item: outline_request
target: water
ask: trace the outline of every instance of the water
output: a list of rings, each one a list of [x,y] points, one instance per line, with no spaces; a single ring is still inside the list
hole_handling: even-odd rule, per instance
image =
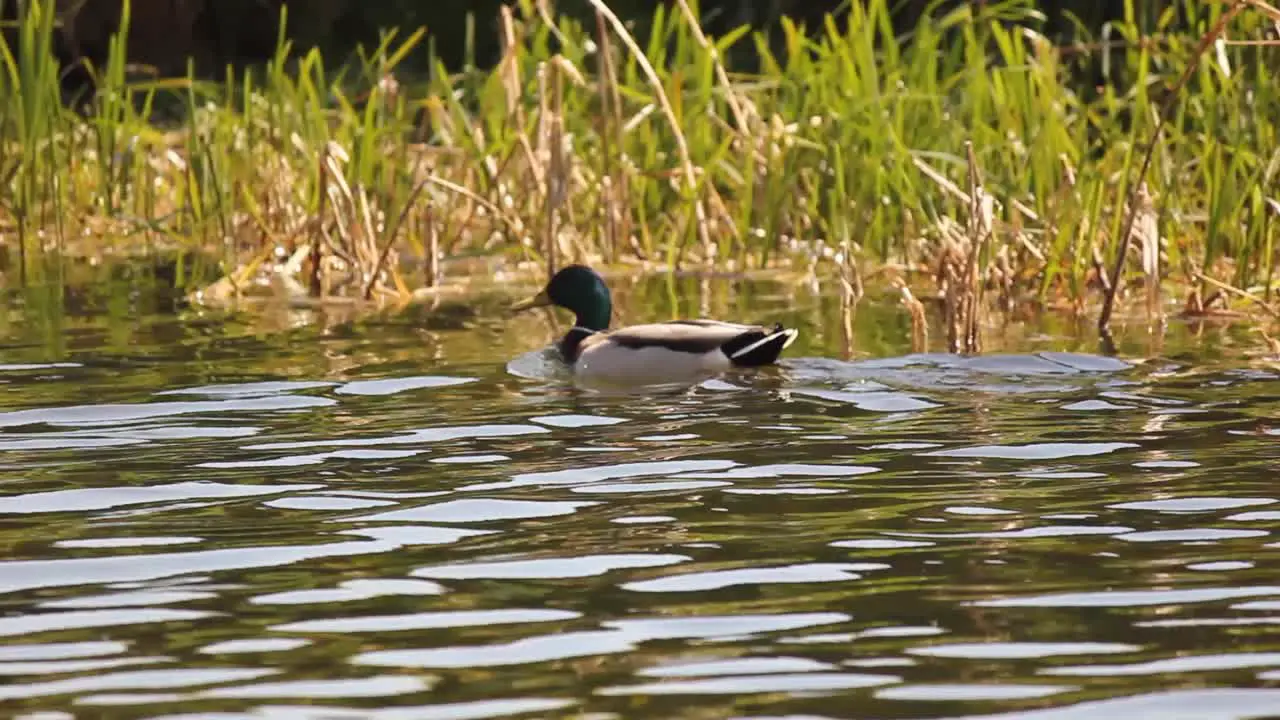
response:
[[[10,304],[0,328],[0,715],[22,718],[939,718],[1182,718],[1235,720],[1280,714],[1280,578],[1277,567],[1280,372],[1245,354],[1235,330],[1175,326],[1164,348],[1131,334],[1122,360],[1103,358],[1058,319],[1009,326],[988,356],[910,355],[902,311],[873,303],[860,312],[856,358],[844,362],[829,302],[777,288],[716,282],[708,288],[661,287],[627,319],[665,317],[672,304],[800,324],[805,334],[781,369],[710,382],[690,392],[623,396],[574,391],[548,370],[540,349],[553,335],[544,317],[504,321],[489,302],[358,321],[289,309],[255,316],[167,310],[143,298],[91,298],[43,319]]]

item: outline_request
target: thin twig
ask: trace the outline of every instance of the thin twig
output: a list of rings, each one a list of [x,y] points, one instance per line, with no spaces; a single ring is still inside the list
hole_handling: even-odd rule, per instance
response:
[[[427,185],[427,180],[425,179],[415,185],[405,203],[394,224],[388,233],[371,274],[362,293],[365,300],[370,299],[377,279],[388,257],[395,240],[401,228],[406,221],[418,197]]]
[[[1219,281],[1200,272],[1193,272],[1194,277],[1199,280],[1215,287],[1227,293],[1232,294],[1250,301],[1260,307],[1268,314],[1275,318],[1280,319],[1280,309],[1271,305],[1261,298],[1247,291]]]
[[[492,202],[463,186],[433,175],[425,177],[426,182],[441,187],[466,198],[486,208],[499,220],[510,229],[514,231],[516,229],[513,223],[506,217],[501,208]]]

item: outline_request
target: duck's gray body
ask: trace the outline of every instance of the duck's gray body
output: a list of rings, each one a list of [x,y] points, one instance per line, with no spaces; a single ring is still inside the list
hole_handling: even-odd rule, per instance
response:
[[[577,328],[570,330],[560,344],[560,351],[577,376],[585,380],[615,384],[646,384],[676,382],[696,382],[738,367],[756,367],[774,363],[782,351],[794,341],[797,331],[780,327],[770,328],[711,320],[682,320],[672,322],[636,325],[609,332],[600,332]]]

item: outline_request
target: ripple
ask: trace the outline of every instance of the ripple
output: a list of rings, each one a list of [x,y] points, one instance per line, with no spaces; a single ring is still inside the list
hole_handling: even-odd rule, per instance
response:
[[[896,442],[892,443],[885,443],[867,446],[867,449],[878,450],[904,450],[927,449],[941,447],[941,443],[925,442]]]
[[[279,671],[267,669],[229,668],[207,669],[190,668],[176,669],[144,670],[109,673],[38,683],[0,687],[0,700],[28,699],[107,690],[157,689],[195,686],[254,679],[273,674]]]
[[[636,441],[651,442],[671,442],[675,441],[699,439],[701,436],[694,433],[677,433],[675,434],[653,435],[638,436],[634,438]]]
[[[1252,522],[1261,521],[1271,521],[1280,520],[1280,511],[1254,511],[1229,515],[1224,519],[1234,521]]]
[[[619,569],[648,568],[669,566],[692,560],[689,556],[669,554],[619,554],[611,555],[582,556],[566,558],[543,558],[497,562],[482,562],[420,568],[410,573],[416,577],[443,579],[556,579],[594,577]]]
[[[66,362],[57,362],[53,363],[16,363],[0,364],[0,372],[21,372],[34,370],[79,368],[84,367],[82,363]]]
[[[561,358],[558,351],[553,347],[547,347],[542,349],[528,351],[510,360],[506,365],[506,369],[510,374],[525,379],[546,381],[569,380],[573,377],[571,371]]]
[[[637,516],[632,516],[615,518],[611,520],[612,523],[625,525],[642,524],[650,524],[672,522],[678,519],[672,516],[656,515],[647,516],[639,515]]]
[[[860,410],[888,413],[909,412],[919,411],[943,407],[941,404],[903,393],[880,391],[865,391],[853,392],[810,388],[797,388],[792,390],[793,394],[808,396],[852,405]]]
[[[463,491],[492,490],[531,486],[579,485],[613,479],[651,476],[730,468],[736,466],[736,462],[724,460],[699,460],[695,461],[670,461],[626,463],[542,472],[522,473],[515,475],[508,481],[480,484],[463,487]]]
[[[338,383],[323,381],[262,381],[256,382],[215,384],[173,389],[156,392],[157,396],[182,395],[200,395],[214,397],[233,396],[237,397],[275,395],[314,389],[326,389],[334,386]]]
[[[1174,590],[1111,590],[1095,592],[1068,592],[1055,594],[1006,598],[972,602],[967,604],[979,607],[1038,607],[1042,608],[1065,607],[1132,607],[1176,605],[1227,600],[1254,596],[1280,594],[1280,586],[1258,586],[1231,588],[1205,588]]]
[[[1119,698],[1083,702],[1067,707],[1025,710],[1002,714],[957,716],[951,720],[1096,720],[1100,718],[1158,718],[1172,720],[1249,720],[1270,716],[1280,704],[1280,690],[1252,689],[1193,689],[1164,691]]]
[[[179,553],[136,555],[122,555],[88,558],[0,562],[0,593],[20,590],[99,583],[150,580],[195,572],[282,566],[309,559],[377,553],[395,549],[393,545],[377,541],[351,541],[307,546],[260,546]]]
[[[213,461],[196,464],[196,467],[218,469],[267,468],[274,467],[295,467],[320,464],[333,459],[365,460],[398,459],[413,457],[423,452],[416,450],[343,450],[334,452],[306,454],[256,460],[222,461]]]
[[[85,450],[132,446],[146,444],[146,440],[129,438],[91,437],[69,437],[55,433],[50,433],[43,437],[0,441],[0,451],[27,451],[80,449]]]
[[[1145,621],[1140,621],[1133,623],[1134,627],[1167,628],[1222,627],[1236,627],[1280,625],[1280,617],[1265,617],[1261,618],[1226,618],[1172,619]]]
[[[530,418],[530,421],[549,426],[563,428],[577,428],[601,426],[609,426],[628,422],[626,418],[572,414],[562,414],[536,417]]]
[[[572,488],[572,492],[583,494],[619,494],[676,492],[727,487],[733,484],[728,482],[686,480],[684,481],[668,481],[621,483],[611,483],[576,487]]]
[[[1015,477],[1030,479],[1055,480],[1068,480],[1101,478],[1108,477],[1105,473],[1086,471],[1033,471],[1018,473]]]
[[[446,589],[435,582],[417,580],[390,579],[366,579],[341,582],[338,587],[330,589],[298,590],[258,596],[250,599],[250,603],[257,605],[289,605],[359,601],[388,596],[427,596],[443,594]]]
[[[831,488],[821,488],[802,486],[792,487],[764,488],[727,488],[723,492],[729,495],[774,495],[807,496],[844,494],[848,491]]]
[[[934,626],[888,626],[868,629],[856,633],[854,637],[860,639],[921,637],[941,635],[947,633],[945,629]]]
[[[336,394],[370,396],[383,396],[421,389],[455,386],[475,382],[478,378],[468,377],[421,376],[351,381],[333,390]]]
[[[122,667],[152,664],[169,661],[169,657],[143,657],[101,658],[70,660],[48,660],[0,662],[0,676],[29,676],[95,672]]]
[[[1269,536],[1270,532],[1259,530],[1240,530],[1209,528],[1189,528],[1177,530],[1135,532],[1117,536],[1118,539],[1130,542],[1196,542],[1229,540]]]
[[[605,621],[602,625],[620,630],[631,636],[646,640],[675,639],[707,639],[725,636],[742,637],[761,633],[785,631],[849,621],[851,617],[842,613],[827,612],[823,613],[801,613],[766,615],[744,615],[672,617],[648,618]]]
[[[991,445],[939,450],[923,453],[925,456],[971,458],[1025,460],[1050,460],[1094,456],[1112,453],[1124,449],[1141,447],[1137,444],[1125,442],[1114,442],[1110,443],[1034,443],[1023,445]]]
[[[550,433],[546,428],[525,424],[491,424],[493,425],[449,426],[415,429],[396,435],[362,438],[266,443],[244,446],[243,450],[295,450],[324,447],[361,447],[387,445],[406,445],[444,442],[463,439],[502,438]]]
[[[685,472],[678,476],[684,478],[740,479],[769,479],[792,476],[811,477],[850,477],[879,472],[881,468],[864,466],[825,464],[785,463],[755,466],[737,467],[721,472],[712,473],[702,472]]]
[[[476,455],[462,455],[433,458],[428,462],[439,464],[481,464],[510,461],[512,458],[510,456],[498,454],[480,454]]]
[[[235,485],[206,481],[192,481],[145,487],[115,487],[60,490],[26,494],[0,498],[0,514],[25,514],[101,510],[132,505],[180,500],[241,498],[318,489],[324,486],[315,484],[271,485]]]
[[[1269,498],[1193,497],[1120,503],[1106,506],[1111,509],[1134,510],[1149,510],[1167,513],[1187,513],[1208,512],[1254,506],[1273,504],[1276,500]]]
[[[335,405],[336,401],[325,398],[285,395],[213,401],[164,402],[133,404],[112,404],[71,406],[0,412],[0,427],[8,427],[39,424],[58,426],[79,426],[97,424],[108,424],[182,415],[239,412],[263,412],[310,409]]]
[[[81,609],[124,607],[140,607],[166,605],[213,598],[217,595],[209,592],[182,590],[140,590],[136,591],[77,597],[41,602],[40,607],[50,608]]]
[[[905,650],[908,654],[942,658],[991,659],[1037,659],[1075,655],[1117,654],[1141,651],[1141,646],[1119,643],[1065,642],[1061,643],[1039,642],[992,642],[988,643],[957,643],[916,647]]]
[[[1280,611],[1280,600],[1261,600],[1235,604],[1231,606],[1234,610],[1253,611]]]
[[[1205,672],[1251,668],[1262,666],[1280,665],[1280,653],[1236,653],[1232,654],[1185,656],[1147,662],[1128,664],[1080,666],[1069,666],[1041,669],[1040,674],[1060,676],[1104,676],[1108,677],[1150,675],[1170,673]]]
[[[149,441],[156,440],[228,439],[236,439],[253,436],[262,432],[262,428],[251,426],[220,426],[177,424],[166,424],[147,426],[128,426],[117,428],[108,427],[89,431],[80,431],[60,433],[65,436],[89,432],[103,436]]]
[[[600,688],[596,693],[605,696],[645,695],[744,694],[829,691],[876,687],[901,682],[900,677],[881,675],[849,673],[804,673],[790,674],[751,675],[681,681],[672,681]]]
[[[874,693],[875,697],[884,700],[937,702],[1002,701],[1036,699],[1078,690],[1075,686],[1019,684],[922,684],[904,685],[878,690]]]
[[[371,651],[358,654],[351,659],[353,664],[362,665],[434,669],[455,669],[520,665],[627,652],[635,648],[635,640],[624,633],[612,631],[583,631],[528,638],[500,644],[475,646],[455,646],[425,649]]]
[[[490,535],[497,531],[440,527],[421,525],[405,525],[379,527],[340,531],[341,534],[364,536],[383,543],[388,543],[395,546],[444,545],[456,543],[468,538]]]
[[[135,537],[70,539],[57,541],[52,544],[56,547],[71,549],[82,548],[120,548],[164,546],[197,543],[204,541],[199,537],[187,537],[175,536],[171,537],[157,536],[133,536]]]
[[[943,509],[946,513],[969,516],[996,516],[1016,514],[1018,511],[996,508],[977,506],[950,506]]]
[[[1145,461],[1133,463],[1134,467],[1149,469],[1182,469],[1186,468],[1199,467],[1201,463],[1190,461],[1168,460],[1159,460],[1157,461]]]
[[[122,653],[128,650],[128,644],[116,641],[87,641],[81,642],[0,645],[0,661],[30,661],[57,660],[104,656]]]
[[[300,707],[284,705],[262,706],[255,711],[254,720],[488,720],[555,711],[571,707],[577,704],[577,700],[544,698],[513,698],[418,706],[407,706],[374,710],[347,708],[334,708],[311,705]],[[153,720],[179,720],[179,717],[162,718]],[[188,716],[181,720],[197,720]],[[239,718],[229,718],[226,720],[248,720]],[[606,715],[595,720],[606,720]],[[583,715],[584,720],[591,716]]]
[[[1117,373],[1132,369],[1133,365],[1117,358],[1105,356],[1070,352],[1048,351],[1043,351],[1035,354],[1039,357],[1077,371],[1089,373]]]
[[[396,505],[394,501],[333,496],[302,496],[300,497],[288,497],[265,501],[262,505],[279,509],[318,511],[346,511]]]
[[[199,648],[198,653],[212,655],[285,652],[307,646],[311,644],[309,640],[298,638],[248,638],[250,639],[232,640],[215,643]]]
[[[540,609],[503,609],[499,610],[466,610],[416,613],[412,614],[338,618],[292,622],[273,626],[271,630],[283,632],[362,633],[469,627],[563,621],[580,617],[580,613],[562,610]]]
[[[836,541],[828,544],[832,547],[859,549],[901,549],[927,547],[935,547],[936,543],[921,541],[912,541],[881,538],[869,538],[852,540]]]
[[[813,634],[797,636],[787,636],[778,639],[778,642],[784,644],[807,645],[840,644],[847,644],[852,642],[857,639],[857,633],[817,633]]]
[[[862,578],[853,570],[880,569],[889,567],[882,565],[870,566],[861,564],[813,563],[787,566],[741,569],[692,573],[626,583],[620,586],[624,589],[639,592],[695,592],[715,590],[742,585],[753,585],[840,582]]]
[[[491,499],[460,499],[419,507],[392,511],[365,516],[355,519],[367,522],[419,522],[472,523],[552,517],[572,514],[583,508],[599,504],[594,502],[534,501]]]
[[[1249,569],[1255,566],[1255,563],[1247,561],[1218,561],[1212,562],[1191,563],[1185,566],[1188,570],[1211,572],[1223,572]]]
[[[34,614],[0,617],[0,638],[54,631],[185,621],[212,617],[218,613],[189,610],[163,609],[106,609]]]
[[[1054,525],[1013,530],[981,532],[939,533],[911,532],[900,532],[886,533],[898,537],[906,537],[940,539],[1019,539],[1109,535],[1124,537],[1124,534],[1133,532],[1134,528],[1122,526]]]
[[[404,676],[375,676],[356,679],[329,678],[321,680],[306,680],[271,682],[216,688],[202,691],[193,695],[191,699],[257,699],[302,698],[326,699],[331,698],[373,698],[398,696],[425,691],[434,684],[425,678]]]
[[[835,665],[806,658],[790,657],[750,657],[704,662],[687,663],[646,668],[636,672],[642,676],[667,678],[674,677],[700,677],[724,675],[758,675],[776,673],[793,673],[830,670],[835,669]]]
[[[1137,407],[1131,404],[1115,403],[1104,400],[1086,400],[1072,403],[1062,406],[1062,410],[1077,412],[1089,412],[1110,411],[1131,410]]]

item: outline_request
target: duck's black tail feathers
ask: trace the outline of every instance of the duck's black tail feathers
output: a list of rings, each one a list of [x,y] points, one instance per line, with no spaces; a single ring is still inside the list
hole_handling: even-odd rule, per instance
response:
[[[775,363],[783,350],[789,346],[798,335],[798,330],[786,328],[777,323],[771,331],[759,330],[746,333],[725,344],[722,349],[734,365],[740,367],[758,367]]]

